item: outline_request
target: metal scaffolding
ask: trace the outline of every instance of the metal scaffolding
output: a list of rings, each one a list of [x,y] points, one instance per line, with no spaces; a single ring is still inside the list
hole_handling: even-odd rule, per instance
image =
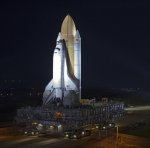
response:
[[[35,122],[38,127],[39,124],[43,126],[45,130],[50,130],[52,126],[55,127],[56,125],[57,129],[60,124],[63,128],[63,130],[75,128],[87,127],[91,127],[94,125],[102,125],[102,126],[108,123],[114,122],[116,118],[123,116],[124,112],[124,103],[122,102],[113,102],[107,103],[102,103],[97,106],[87,106],[83,105],[79,107],[75,108],[70,108],[53,106],[53,105],[37,107],[21,107],[23,108],[17,110],[17,115],[15,118],[17,124],[23,124],[27,127],[32,126]]]

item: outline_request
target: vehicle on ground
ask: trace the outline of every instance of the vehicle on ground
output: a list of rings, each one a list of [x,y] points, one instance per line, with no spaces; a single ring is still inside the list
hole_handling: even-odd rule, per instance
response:
[[[34,136],[39,135],[39,131],[36,129],[32,128],[30,129],[26,129],[24,130],[24,134],[30,136]]]
[[[79,139],[84,137],[89,136],[91,135],[91,131],[89,130],[83,130],[80,129],[76,130],[69,130],[65,132],[65,137],[71,139]]]

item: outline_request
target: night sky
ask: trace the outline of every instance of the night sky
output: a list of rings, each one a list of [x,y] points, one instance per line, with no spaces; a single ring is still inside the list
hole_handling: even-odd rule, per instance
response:
[[[137,87],[144,88],[150,88],[150,5],[141,0],[141,1],[136,0],[136,1],[129,0],[116,2],[112,0],[107,1],[93,0],[89,2],[80,0],[71,1],[62,0],[58,1],[54,0],[29,2],[14,1],[6,1],[0,2],[0,76],[0,80],[10,79],[29,81],[32,83],[37,82],[39,85],[44,86],[52,79],[52,58],[56,40],[59,31],[63,20],[66,15],[70,14],[74,20],[77,28],[79,30],[82,40],[82,87],[94,87],[98,88],[102,87],[117,88]]]

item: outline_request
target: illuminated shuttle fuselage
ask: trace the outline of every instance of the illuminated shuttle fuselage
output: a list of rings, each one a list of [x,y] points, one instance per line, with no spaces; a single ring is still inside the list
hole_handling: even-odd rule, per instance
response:
[[[81,95],[81,39],[78,31],[76,30],[74,22],[72,18],[68,15],[67,15],[64,20],[62,24],[61,31],[57,37],[56,46],[54,50],[53,59],[53,78],[48,84],[45,89],[43,96],[43,104],[46,105],[53,103],[61,103],[65,106],[70,105],[68,106],[74,105],[78,105],[80,101]]]

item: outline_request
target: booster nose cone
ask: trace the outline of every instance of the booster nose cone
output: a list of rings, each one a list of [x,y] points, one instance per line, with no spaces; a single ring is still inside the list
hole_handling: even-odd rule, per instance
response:
[[[80,35],[78,30],[77,30],[75,35],[75,39],[81,39]]]
[[[66,39],[68,35],[73,35],[74,37],[76,33],[76,29],[75,24],[71,16],[69,15],[67,15],[63,21],[61,28],[61,34],[63,35],[64,39],[68,40]]]
[[[56,41],[58,42],[58,41],[62,40],[62,36],[60,32],[59,33]]]

